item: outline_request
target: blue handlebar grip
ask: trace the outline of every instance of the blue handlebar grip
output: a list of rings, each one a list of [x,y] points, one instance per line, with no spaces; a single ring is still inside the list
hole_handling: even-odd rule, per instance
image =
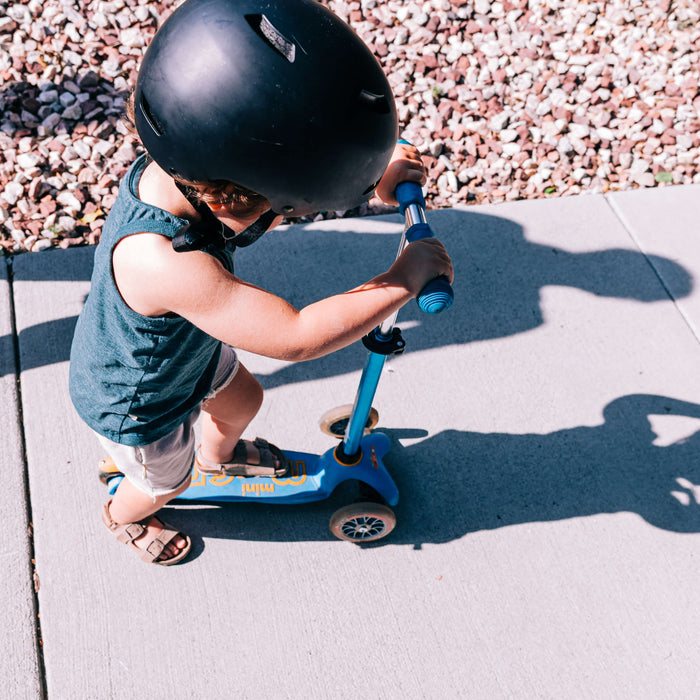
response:
[[[428,282],[418,295],[416,300],[419,307],[423,312],[430,314],[437,314],[449,308],[454,300],[454,294],[451,286],[447,279],[443,277],[439,277]]]
[[[437,314],[449,308],[454,300],[454,295],[451,285],[445,277],[439,277],[428,282],[418,295],[416,300],[421,311],[431,314]],[[404,182],[397,186],[395,194],[400,206],[400,210],[403,215],[407,207],[413,204],[424,210],[425,204],[421,186],[414,182]],[[432,237],[433,232],[427,223],[414,223],[405,234],[410,242],[421,238]]]
[[[424,209],[426,205],[421,186],[415,182],[404,182],[399,184],[396,188],[395,194],[399,204],[401,214],[403,215],[407,207],[413,203]]]

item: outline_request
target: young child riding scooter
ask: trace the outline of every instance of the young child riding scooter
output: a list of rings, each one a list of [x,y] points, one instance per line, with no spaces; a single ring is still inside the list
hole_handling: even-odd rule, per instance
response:
[[[146,151],[127,172],[96,249],[91,290],[77,324],[71,354],[70,393],[76,409],[125,477],[102,512],[103,522],[115,536],[149,562],[168,565],[182,561],[191,549],[190,537],[167,526],[154,514],[188,487],[195,457],[199,471],[237,475],[282,475],[288,466],[283,452],[263,439],[244,440],[240,437],[262,404],[261,384],[240,364],[233,347],[274,358],[299,361],[320,357],[355,342],[417,294],[430,279],[443,275],[452,280],[451,261],[439,241],[427,239],[411,243],[388,270],[353,290],[322,299],[299,310],[278,297],[233,274],[233,253],[286,218],[326,210],[347,210],[367,200],[375,191],[385,203],[395,204],[394,190],[401,181],[426,182],[420,154],[411,146],[397,144],[397,118],[388,83],[374,56],[345,24],[315,0],[279,0],[273,3],[244,0],[187,0],[160,28],[144,56],[133,98],[133,122]],[[194,422],[201,417],[201,443],[195,456]]]

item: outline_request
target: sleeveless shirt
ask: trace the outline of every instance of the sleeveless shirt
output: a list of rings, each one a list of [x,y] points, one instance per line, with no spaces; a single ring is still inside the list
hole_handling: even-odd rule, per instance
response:
[[[112,273],[112,253],[118,242],[128,235],[141,232],[157,233],[171,239],[189,222],[162,209],[142,202],[138,196],[138,183],[147,163],[144,154],[134,162],[122,181],[116,201],[106,220],[100,241],[96,249],[90,291],[77,323],[71,349],[69,386],[71,399],[79,415],[96,432],[117,443],[133,446],[148,444],[166,435],[180,425],[209,392],[220,354],[221,343],[181,317],[174,315],[147,317],[133,311],[121,298]],[[234,246],[223,249],[204,249],[217,258],[229,272],[233,272]],[[197,284],[194,280],[182,280],[182,284]]]

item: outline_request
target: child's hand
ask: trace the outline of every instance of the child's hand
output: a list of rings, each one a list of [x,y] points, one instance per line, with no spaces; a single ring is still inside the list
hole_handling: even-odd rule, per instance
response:
[[[424,238],[409,244],[391,268],[390,273],[398,276],[401,284],[416,297],[426,284],[435,277],[444,276],[452,284],[454,277],[454,273],[451,260],[446,250],[441,242],[434,238]]]
[[[377,187],[376,193],[385,204],[398,205],[395,195],[396,187],[403,182],[409,181],[424,185],[427,180],[426,171],[419,152],[414,146],[407,144],[397,144],[389,164]]]

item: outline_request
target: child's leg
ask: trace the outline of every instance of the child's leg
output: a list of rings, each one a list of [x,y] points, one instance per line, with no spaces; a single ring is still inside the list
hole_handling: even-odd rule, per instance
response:
[[[239,365],[238,369],[233,379],[213,396],[202,404],[201,425],[201,446],[199,451],[203,458],[211,462],[225,463],[230,461],[236,445],[245,429],[258,412],[262,404],[263,396],[263,389],[257,380],[243,365]]]
[[[137,488],[127,479],[122,479],[112,499],[109,509],[110,516],[115,523],[120,524],[139,522],[154,514],[188,487],[190,482],[189,477],[176,491],[160,496],[150,496]],[[166,560],[178,554],[188,544],[182,536],[170,541],[158,560]],[[138,546],[141,539],[147,539],[161,529],[162,525],[158,519],[153,516],[146,524],[146,533],[135,540],[134,544]]]
[[[142,524],[147,532],[132,541],[134,546],[144,549],[154,536],[160,536],[164,525],[154,514],[189,486],[194,455],[195,443],[194,425],[198,414],[196,410],[179,426],[168,434],[152,443],[136,447],[114,443],[98,435],[99,441],[125,477],[120,483],[108,505],[109,520],[115,525]],[[179,533],[169,541],[156,560],[160,562],[169,559],[190,548],[187,537]]]

